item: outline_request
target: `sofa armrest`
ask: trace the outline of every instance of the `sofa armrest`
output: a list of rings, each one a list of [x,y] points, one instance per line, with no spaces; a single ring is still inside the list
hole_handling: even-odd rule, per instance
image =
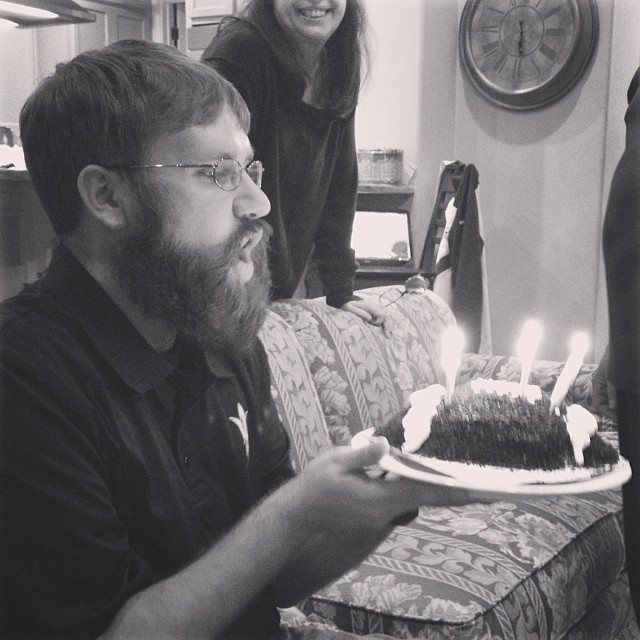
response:
[[[478,354],[464,354],[458,374],[456,384],[463,384],[477,378],[481,378],[512,381],[519,381],[521,372],[521,361],[518,357]],[[597,364],[584,364],[581,368],[567,395],[567,402],[581,404],[587,408],[591,406],[592,388],[592,376],[597,368]],[[545,392],[550,394],[563,367],[565,362],[542,360],[534,360],[532,367],[529,383],[538,385]]]
[[[322,299],[273,301],[270,308],[292,332],[303,353],[303,358],[313,380],[333,445],[348,445],[355,434],[363,430],[383,425],[408,408],[410,394],[415,390],[445,380],[438,354],[439,337],[445,327],[455,323],[452,312],[438,296],[427,290],[423,295],[404,295],[386,309],[393,324],[393,333],[388,337],[381,328],[368,323],[352,313],[327,306]],[[379,287],[357,292],[363,298],[378,301],[379,295],[389,287]],[[278,363],[272,362],[273,374],[278,374]]]
[[[309,370],[304,350],[298,341],[295,331],[276,313],[270,311],[260,332],[260,336],[267,354],[271,373],[271,387],[272,395],[278,414],[288,433],[291,443],[291,460],[296,471],[300,471],[316,456],[333,447],[313,379]]]

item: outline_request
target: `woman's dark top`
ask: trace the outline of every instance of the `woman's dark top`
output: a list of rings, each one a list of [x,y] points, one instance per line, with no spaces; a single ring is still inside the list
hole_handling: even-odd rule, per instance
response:
[[[350,246],[358,183],[354,122],[355,106],[347,113],[337,113],[329,107],[321,110],[302,101],[306,81],[301,71],[291,63],[293,54],[284,41],[275,19],[271,16],[258,25],[243,19],[232,22],[221,30],[203,54],[202,60],[212,65],[238,89],[249,107],[252,120],[249,136],[257,158],[265,165],[263,189],[271,201],[271,212],[266,218],[275,231],[271,242],[270,265],[274,285],[273,298],[290,298],[298,286],[315,245],[315,257],[328,304],[338,307],[352,299],[354,274],[357,266]]]

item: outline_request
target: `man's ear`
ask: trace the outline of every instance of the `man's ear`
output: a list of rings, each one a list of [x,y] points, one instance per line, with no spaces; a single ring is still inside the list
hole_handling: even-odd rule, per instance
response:
[[[121,177],[114,171],[106,169],[98,165],[87,165],[81,171],[78,177],[77,184],[78,190],[87,212],[97,221],[112,230],[118,229],[124,226],[127,220],[126,209],[130,202],[127,196],[128,190],[127,186]]]

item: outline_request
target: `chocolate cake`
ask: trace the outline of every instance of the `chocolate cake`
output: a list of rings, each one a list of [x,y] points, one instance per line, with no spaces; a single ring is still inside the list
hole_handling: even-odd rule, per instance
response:
[[[412,410],[424,419],[426,440],[408,449],[405,440],[406,421],[403,428],[401,416],[375,433],[386,437],[391,445],[418,455],[443,460],[517,469],[531,469],[552,470],[576,467],[603,467],[617,463],[619,458],[617,451],[595,433],[595,425],[572,436],[567,426],[567,413],[574,415],[587,410],[580,408],[578,412],[563,407],[553,412],[549,412],[549,397],[538,392],[536,399],[523,398],[518,394],[503,394],[493,391],[475,390],[467,385],[454,393],[448,405],[442,398],[432,411],[419,406]],[[427,424],[432,414],[430,428]]]

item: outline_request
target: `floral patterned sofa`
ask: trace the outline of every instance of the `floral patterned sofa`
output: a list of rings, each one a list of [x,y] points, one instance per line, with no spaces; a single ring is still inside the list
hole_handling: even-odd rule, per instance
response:
[[[617,489],[578,496],[566,496],[449,508],[423,508],[414,522],[398,527],[362,564],[303,603],[304,611],[334,623],[338,628],[361,635],[376,633],[396,638],[499,640],[586,639],[599,640],[640,638],[629,600],[621,522],[621,495]],[[395,321],[394,336],[386,339],[381,330],[315,299],[274,302],[262,332],[273,377],[273,394],[282,419],[291,434],[293,462],[299,470],[318,454],[335,445],[347,444],[356,432],[385,423],[407,406],[411,391],[445,379],[437,357],[437,340],[443,328],[455,321],[449,307],[433,293],[405,295],[388,308]],[[516,358],[465,354],[457,382],[479,377],[519,380],[520,364]],[[588,405],[594,365],[584,365],[569,393],[570,400]],[[536,361],[531,380],[550,392],[563,363]],[[605,436],[616,442],[615,428],[600,424]],[[381,288],[360,292],[365,296],[380,296]]]

